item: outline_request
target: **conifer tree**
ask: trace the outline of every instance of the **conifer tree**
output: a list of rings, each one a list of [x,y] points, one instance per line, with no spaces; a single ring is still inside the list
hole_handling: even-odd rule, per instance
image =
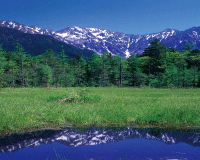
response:
[[[149,73],[156,75],[160,72],[162,72],[162,68],[161,70],[160,67],[166,55],[166,53],[168,49],[165,45],[161,44],[160,45],[160,40],[158,39],[153,40],[150,44],[150,47],[146,48],[144,51],[145,54],[149,56]]]

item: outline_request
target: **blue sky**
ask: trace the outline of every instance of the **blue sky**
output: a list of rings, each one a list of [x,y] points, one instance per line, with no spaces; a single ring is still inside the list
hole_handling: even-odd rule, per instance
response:
[[[131,34],[144,34],[160,32],[168,28],[181,30],[185,30],[195,26],[200,26],[200,0],[28,0],[0,0],[0,20],[6,20],[15,21],[29,26],[34,25],[43,29],[47,28],[56,31],[66,28],[66,27],[77,26],[85,28],[97,28]]]

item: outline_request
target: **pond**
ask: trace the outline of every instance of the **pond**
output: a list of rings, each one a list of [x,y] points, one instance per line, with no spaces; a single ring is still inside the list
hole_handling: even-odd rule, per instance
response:
[[[150,159],[154,160],[159,159],[173,159],[196,160],[200,159],[200,130],[188,130],[166,129],[150,128],[146,129],[126,127],[127,128],[100,128],[78,129],[69,128],[61,130],[48,130],[31,133],[27,133],[23,135],[14,134],[0,139],[0,160],[38,160],[42,159],[47,160],[61,159],[80,160],[100,160],[135,159],[143,159],[145,160]]]

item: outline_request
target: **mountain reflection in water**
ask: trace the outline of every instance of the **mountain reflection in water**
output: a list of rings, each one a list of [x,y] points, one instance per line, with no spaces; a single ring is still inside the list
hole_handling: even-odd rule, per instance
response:
[[[28,133],[23,135],[14,134],[0,139],[0,158],[9,158],[9,152],[13,156],[15,153],[20,152],[24,148],[29,149],[28,153],[29,152],[34,152],[35,156],[38,153],[33,149],[42,146],[42,148],[49,146],[43,144],[48,144],[59,153],[60,149],[62,148],[66,151],[62,151],[62,155],[66,153],[65,157],[67,158],[67,153],[74,152],[75,148],[79,148],[82,147],[82,155],[81,159],[85,159],[92,158],[90,157],[84,157],[84,146],[88,146],[90,151],[85,151],[88,155],[94,145],[101,146],[100,144],[109,144],[109,142],[118,142],[116,143],[110,143],[110,145],[113,145],[112,148],[120,143],[124,143],[121,148],[120,152],[125,154],[120,157],[125,159],[126,159],[127,154],[129,155],[128,159],[133,159],[139,157],[143,159],[148,158],[155,159],[162,155],[157,153],[150,155],[139,155],[147,152],[146,150],[148,147],[147,143],[151,143],[150,147],[157,145],[161,145],[160,148],[164,145],[165,150],[161,151],[164,153],[166,150],[166,143],[169,147],[172,144],[177,144],[185,146],[185,145],[190,146],[190,155],[186,154],[185,151],[181,151],[181,147],[177,152],[174,150],[171,151],[176,157],[171,156],[171,158],[187,159],[189,155],[189,159],[197,158],[200,159],[200,130],[185,130],[149,128],[150,129],[132,128],[129,127],[125,128],[101,128],[79,129],[74,129],[70,128],[63,130],[50,130],[40,131],[32,133]],[[93,158],[99,159],[111,159],[115,157],[113,157],[111,158],[99,155],[93,155],[94,151],[91,154]],[[143,143],[143,151],[142,151],[136,155],[132,149],[135,147],[136,151],[139,147],[141,148]],[[124,148],[126,144],[129,147],[130,151]],[[76,159],[76,152],[75,155],[72,155],[72,159]],[[56,146],[58,147],[58,145],[63,145],[56,150]],[[121,156],[116,153],[114,154],[118,156],[115,160]],[[45,150],[45,152],[51,152],[53,155],[52,151]],[[73,148],[73,151],[70,151],[70,148]],[[39,152],[43,152],[41,148]],[[24,159],[22,155],[20,159]],[[163,159],[167,159],[167,157],[163,157]],[[45,160],[49,157],[44,157]],[[149,141],[151,140],[157,140],[155,141]],[[130,141],[132,144],[128,144]],[[67,149],[64,147],[68,146]],[[194,148],[192,151],[191,147]],[[107,150],[110,148],[108,146]],[[131,153],[133,155],[130,157]],[[154,155],[157,157],[152,157]],[[106,148],[106,145],[103,146]],[[77,159],[80,159],[78,156]],[[101,152],[99,149],[99,153]],[[158,142],[161,141],[162,143]],[[17,158],[17,156],[14,157]]]

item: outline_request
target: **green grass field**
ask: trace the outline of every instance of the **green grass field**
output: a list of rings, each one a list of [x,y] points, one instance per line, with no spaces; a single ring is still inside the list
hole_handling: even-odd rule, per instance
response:
[[[87,127],[92,125],[97,126],[132,126],[153,127],[192,128],[200,126],[200,89],[154,89],[146,88],[142,89],[138,88],[105,88],[52,88],[48,90],[47,88],[14,88],[16,89],[3,88],[0,92],[0,116],[1,120],[0,127],[0,135],[10,133],[31,131],[42,129],[64,127],[64,126],[83,127]]]

